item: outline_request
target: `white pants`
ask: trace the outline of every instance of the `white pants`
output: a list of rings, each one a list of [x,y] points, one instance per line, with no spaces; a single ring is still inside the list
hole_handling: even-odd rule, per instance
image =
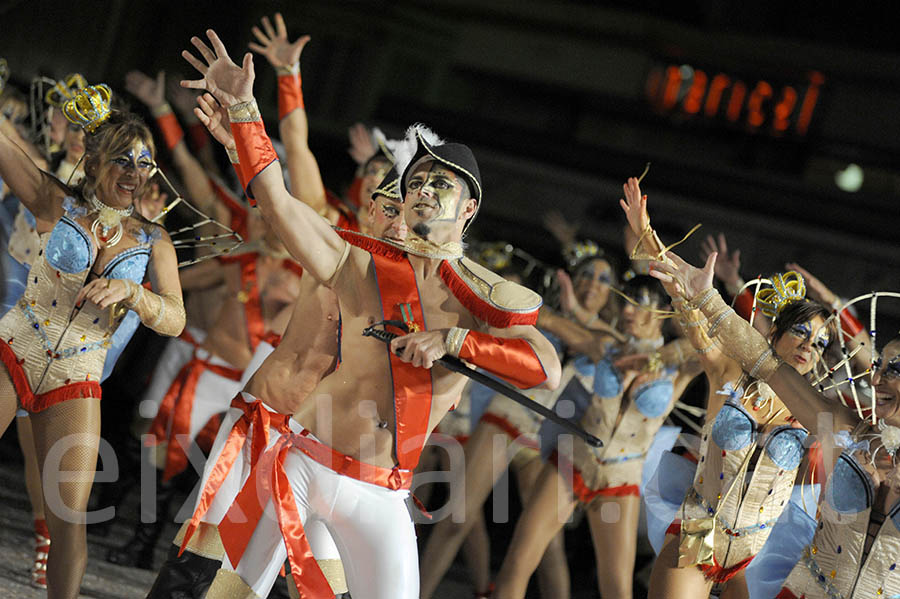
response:
[[[253,436],[256,432],[251,424],[241,451],[237,456],[228,474],[217,491],[207,511],[201,518],[201,522],[217,526],[222,520],[250,475],[251,469],[251,452]],[[245,413],[239,408],[229,408],[223,420],[207,461],[201,478],[197,500],[199,502],[210,475],[225,446],[234,425]],[[319,561],[340,559],[340,554],[326,526],[320,521],[314,521],[305,527],[306,536],[315,558]],[[281,432],[274,428],[270,428],[267,449],[272,447],[281,436]],[[291,418],[290,427],[294,433],[302,433],[303,427]],[[249,403],[257,401],[251,394],[242,392],[243,399]],[[263,403],[263,407],[271,412],[275,412]],[[346,592],[341,587],[335,592]],[[329,580],[333,587],[337,581]],[[270,353],[272,348],[267,344]]]
[[[356,599],[419,599],[418,558],[415,532],[407,505],[409,490],[391,490],[336,473],[295,449],[291,449],[286,455],[283,466],[289,480],[301,521],[308,534],[322,523],[331,534],[340,554],[350,593]],[[238,565],[231,564],[227,554],[222,567],[234,571],[260,597],[267,596],[287,556],[286,550],[272,501],[269,501]]]

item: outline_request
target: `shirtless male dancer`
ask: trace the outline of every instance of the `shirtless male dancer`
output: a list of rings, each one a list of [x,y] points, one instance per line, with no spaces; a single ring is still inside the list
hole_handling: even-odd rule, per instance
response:
[[[405,191],[404,216],[412,233],[403,247],[356,234],[338,234],[309,207],[295,200],[286,190],[276,160],[253,97],[254,66],[248,53],[241,68],[232,62],[215,32],[207,31],[215,53],[196,37],[191,40],[208,64],[185,52],[183,56],[205,76],[184,86],[208,89],[227,110],[245,180],[265,217],[306,271],[337,294],[341,320],[341,366],[317,384],[310,398],[295,379],[295,358],[307,343],[304,323],[290,322],[284,340],[251,380],[247,390],[281,414],[291,413],[304,430],[285,434],[257,460],[255,470],[218,528],[228,555],[206,597],[266,596],[287,556],[299,591],[310,598],[334,596],[312,558],[302,527],[311,520],[324,520],[340,551],[351,592],[357,599],[380,597],[418,597],[416,538],[406,505],[413,470],[429,433],[458,398],[466,379],[433,364],[446,354],[458,356],[523,388],[558,385],[560,366],[551,344],[532,327],[541,298],[462,258],[460,239],[481,201],[481,184],[476,162],[467,147],[455,143],[432,147],[417,134],[419,145],[413,160],[403,169],[399,184]],[[399,321],[412,332],[391,342],[389,351],[380,341],[360,336],[365,328],[384,320]],[[278,519],[262,518],[262,509],[272,502]]]

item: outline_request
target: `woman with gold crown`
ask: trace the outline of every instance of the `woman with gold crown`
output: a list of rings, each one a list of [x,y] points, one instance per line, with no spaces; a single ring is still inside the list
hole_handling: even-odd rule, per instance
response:
[[[109,110],[110,90],[104,85],[90,86],[64,105],[66,118],[85,126],[85,179],[73,189],[40,170],[4,135],[0,135],[0,175],[39,222],[50,223],[42,231],[42,243],[29,275],[24,297],[0,321],[0,355],[6,370],[0,374],[0,430],[5,430],[19,407],[30,413],[39,465],[45,481],[58,480],[51,470],[79,472],[62,483],[45,486],[44,495],[49,532],[52,538],[47,565],[48,597],[77,597],[86,562],[85,512],[98,454],[100,423],[100,377],[113,334],[129,309],[137,313],[144,325],[163,335],[179,335],[185,323],[174,247],[163,229],[134,214],[134,202],[145,193],[154,165],[154,148],[150,132],[133,114]],[[140,285],[148,273],[156,291],[152,292]]]
[[[717,325],[710,333],[725,353],[747,371],[752,371],[781,398],[799,422],[808,427],[817,426],[823,413],[833,421],[832,429],[821,435],[823,442],[844,449],[826,464],[833,467],[820,502],[812,539],[807,545],[801,535],[791,541],[804,546],[797,551],[787,547],[765,548],[766,569],[772,571],[755,578],[752,597],[771,597],[774,587],[777,599],[856,599],[900,596],[900,479],[896,461],[900,443],[900,337],[893,338],[862,374],[848,376],[843,382],[854,386],[867,373],[873,418],[861,419],[862,405],[848,407],[831,401],[807,381],[791,362],[776,354],[762,336],[723,302],[711,285],[714,255],[701,271],[670,253],[666,262],[652,262],[653,274],[665,283],[668,292]],[[796,562],[783,584],[774,573],[783,560]],[[876,333],[873,306],[869,329],[870,345],[874,350]],[[874,305],[878,292],[866,296]],[[792,533],[804,526],[788,529]]]
[[[746,364],[732,359],[720,344],[731,341],[721,335],[722,317],[707,318],[704,300],[688,303],[668,289],[685,331],[698,355],[709,382],[710,393],[694,479],[668,530],[650,578],[651,597],[707,597],[715,584],[721,585],[721,597],[747,597],[744,570],[762,547],[790,497],[805,452],[807,431],[795,425],[796,415],[760,373],[760,364]],[[791,272],[773,277],[772,288],[758,292],[757,303],[775,321],[764,344],[769,356],[777,356],[803,376],[812,373],[836,333],[828,309],[805,298],[805,285],[799,273]],[[665,251],[651,227],[637,179],[630,179],[625,187],[626,200],[621,201],[629,222],[649,256],[657,257]],[[711,273],[715,254],[706,262]],[[713,289],[704,298],[713,297]]]

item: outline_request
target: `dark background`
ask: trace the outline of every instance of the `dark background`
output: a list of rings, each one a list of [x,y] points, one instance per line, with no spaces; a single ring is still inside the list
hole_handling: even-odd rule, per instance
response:
[[[874,290],[900,290],[900,237],[897,233],[900,190],[900,50],[889,3],[819,3],[788,7],[786,2],[642,1],[619,2],[499,0],[240,2],[149,2],[114,0],[79,2],[0,0],[0,55],[8,60],[14,81],[25,85],[38,72],[57,78],[75,70],[120,90],[127,70],[192,74],[180,55],[192,36],[215,27],[233,57],[240,57],[251,37],[250,26],[279,9],[285,16],[291,40],[307,32],[313,37],[303,53],[302,70],[312,145],[330,188],[343,189],[355,167],[347,155],[346,127],[357,121],[378,125],[394,136],[416,120],[429,124],[442,136],[470,144],[479,158],[485,191],[483,208],[471,234],[479,239],[505,239],[552,263],[560,263],[556,241],[542,228],[542,214],[555,208],[581,225],[581,235],[620,248],[623,219],[617,203],[625,177],[638,175],[649,160],[653,167],[641,187],[649,194],[653,218],[666,242],[673,242],[699,221],[705,226],[680,252],[697,263],[700,237],[724,231],[732,248],[741,248],[744,278],[779,271],[787,261],[797,261],[846,298]],[[818,96],[805,132],[797,124],[799,108],[792,110],[786,131],[775,131],[776,106],[786,86],[798,91],[798,107],[816,79]],[[731,83],[716,114],[705,115],[709,95],[700,87],[703,110],[687,110],[700,70],[711,80],[720,73]],[[271,134],[276,132],[275,77],[264,58],[256,57],[257,95]],[[729,119],[724,109],[737,80],[746,84],[748,95],[766,81],[774,94],[758,103],[762,123],[752,126],[749,96]],[[588,593],[595,583],[578,573],[593,570],[588,539],[570,533],[573,581]],[[836,187],[835,174],[852,162],[864,172],[862,188],[851,194]],[[898,331],[900,300],[880,301],[882,339]],[[652,83],[672,66],[684,79],[671,89],[671,107],[662,102],[663,88]],[[492,528],[498,561],[514,523]]]
[[[250,26],[279,9],[284,14],[291,38],[312,34],[302,60],[305,98],[311,124],[311,143],[330,187],[341,189],[354,168],[346,154],[346,128],[356,120],[379,125],[395,135],[413,121],[426,122],[443,136],[471,144],[479,158],[485,186],[485,203],[472,233],[478,238],[508,240],[554,262],[558,248],[541,226],[541,214],[553,207],[582,224],[582,234],[609,246],[621,246],[620,183],[653,162],[645,184],[654,218],[668,242],[700,221],[705,226],[682,252],[695,260],[701,235],[724,230],[732,247],[742,248],[744,278],[774,272],[789,260],[798,261],[844,296],[900,286],[900,241],[896,232],[900,189],[900,52],[888,3],[792,6],[782,2],[618,2],[499,0],[240,2],[126,2],[122,0],[63,2],[8,0],[0,3],[0,56],[7,57],[14,79],[24,82],[39,71],[57,77],[76,70],[121,90],[124,73],[131,69],[191,73],[180,55],[192,36],[214,26],[234,56],[239,56],[251,39]],[[775,95],[760,104],[765,121],[758,129],[749,126],[746,100],[736,121],[687,113],[680,107],[692,87],[689,78],[677,89],[677,106],[662,111],[647,98],[653,71],[681,65],[745,82],[749,93],[760,80],[770,83]],[[813,72],[824,80],[806,133],[772,133],[772,116],[781,88],[790,84],[803,97]],[[274,73],[263,57],[256,57],[257,95],[273,134],[275,119]],[[839,190],[834,174],[852,162],[863,167],[864,183],[856,194]],[[882,309],[900,317],[900,302],[885,302]]]

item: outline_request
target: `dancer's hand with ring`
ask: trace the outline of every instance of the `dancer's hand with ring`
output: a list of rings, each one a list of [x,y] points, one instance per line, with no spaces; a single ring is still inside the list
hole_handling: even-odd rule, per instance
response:
[[[83,300],[88,300],[95,304],[101,308],[106,308],[115,303],[120,302],[128,298],[130,294],[130,288],[123,280],[115,279],[98,278],[85,285],[79,293],[76,299],[76,305]]]
[[[673,298],[691,299],[712,286],[717,252],[713,252],[709,255],[703,268],[699,269],[689,264],[671,251],[666,256],[671,260],[671,264],[664,263],[659,261],[651,261],[649,274],[660,281],[668,294]]]
[[[445,339],[448,331],[444,330],[427,331],[410,333],[392,340],[390,346],[391,351],[399,357],[402,361],[410,363],[415,367],[432,368],[435,361],[443,357],[446,353]]]

